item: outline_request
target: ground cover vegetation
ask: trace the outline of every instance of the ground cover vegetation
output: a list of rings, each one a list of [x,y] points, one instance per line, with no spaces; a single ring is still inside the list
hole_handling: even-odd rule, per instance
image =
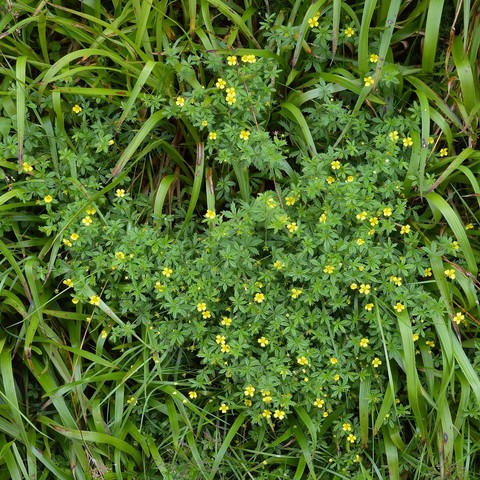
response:
[[[16,479],[282,479],[478,479],[480,381],[478,371],[479,154],[476,148],[479,104],[477,2],[371,1],[266,2],[87,0],[82,2],[8,1],[0,7],[1,94],[0,99],[0,298],[0,477]]]

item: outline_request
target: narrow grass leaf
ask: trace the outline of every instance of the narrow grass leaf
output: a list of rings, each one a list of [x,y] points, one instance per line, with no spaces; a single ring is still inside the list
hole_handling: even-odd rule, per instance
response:
[[[152,115],[143,125],[139,132],[138,132],[124,151],[121,156],[114,168],[111,175],[113,177],[119,176],[125,166],[131,159],[133,155],[138,148],[145,139],[165,116],[165,112],[163,110],[159,110]]]
[[[468,238],[461,220],[459,216],[447,202],[441,196],[434,192],[430,192],[425,196],[434,214],[440,213],[449,225],[460,246],[462,252],[464,256],[471,274],[476,276],[478,272],[478,267],[477,262]]]
[[[361,76],[365,74],[369,69],[369,47],[368,43],[369,39],[370,27],[371,22],[376,5],[376,0],[364,0],[362,7],[362,15],[359,35],[358,54],[358,66]]]
[[[235,421],[229,429],[227,434],[224,439],[220,448],[216,454],[210,473],[211,477],[214,478],[221,464],[224,460],[225,455],[239,429],[243,424],[246,414],[245,412],[241,412],[237,417]]]
[[[429,0],[428,5],[428,10],[424,37],[423,37],[422,60],[422,68],[427,74],[433,71],[437,47],[439,32],[439,26],[441,23],[444,4],[444,0]]]
[[[468,115],[478,104],[478,81],[475,81],[474,74],[468,57],[464,52],[462,39],[460,36],[456,36],[453,41],[452,48],[452,54],[460,83],[462,98]]]
[[[407,386],[407,391],[409,400],[416,422],[421,434],[424,439],[428,439],[428,430],[425,421],[426,417],[426,407],[423,400],[417,371],[415,351],[415,346],[413,340],[413,333],[410,323],[410,319],[407,309],[397,314],[399,330],[401,335],[403,348],[403,357]]]
[[[16,106],[17,128],[18,157],[19,165],[22,166],[23,160],[23,150],[25,134],[26,122],[26,70],[27,56],[19,56],[16,61]]]

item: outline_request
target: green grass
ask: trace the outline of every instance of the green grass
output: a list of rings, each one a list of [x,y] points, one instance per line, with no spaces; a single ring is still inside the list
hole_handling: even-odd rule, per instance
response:
[[[478,478],[480,380],[478,376],[478,283],[480,204],[480,157],[476,148],[479,100],[477,52],[480,36],[473,4],[442,1],[319,2],[227,3],[218,0],[178,2],[125,0],[83,2],[83,9],[69,2],[36,2],[25,0],[0,6],[0,137],[1,143],[0,238],[0,476],[13,479],[254,478],[335,479]],[[125,185],[145,214],[131,224],[145,221],[152,214],[159,230],[176,212],[183,232],[192,232],[202,211],[223,209],[229,202],[214,187],[226,177],[231,183],[225,191],[233,198],[246,202],[265,189],[275,189],[276,176],[262,177],[255,168],[209,162],[198,129],[186,118],[167,120],[168,110],[162,102],[205,84],[212,74],[202,63],[188,64],[187,57],[208,52],[246,54],[279,60],[281,71],[276,81],[275,106],[265,123],[270,131],[288,129],[292,144],[307,158],[325,150],[307,116],[325,83],[355,111],[392,112],[416,116],[419,122],[404,181],[404,192],[410,204],[418,207],[412,222],[430,259],[433,276],[425,285],[448,312],[431,312],[442,368],[434,366],[426,347],[419,348],[412,339],[416,319],[407,309],[399,315],[400,353],[387,361],[388,383],[378,403],[369,380],[360,382],[358,413],[361,442],[367,447],[363,461],[352,466],[356,477],[343,474],[317,440],[324,434],[304,408],[298,406],[281,435],[266,423],[252,434],[250,421],[241,412],[235,417],[222,415],[209,400],[223,394],[215,384],[196,405],[182,393],[189,364],[181,354],[176,358],[161,354],[153,369],[150,360],[153,352],[145,325],[122,344],[112,347],[102,338],[100,316],[109,330],[128,322],[104,300],[92,320],[90,310],[73,304],[59,292],[64,273],[60,269],[62,232],[47,235],[43,206],[38,206],[17,174],[40,143],[58,174],[64,149],[77,150],[69,135],[71,106],[86,100],[103,102],[104,120],[121,149],[110,159],[110,176],[92,197],[79,179],[80,163],[69,161],[71,188],[83,192],[86,207]],[[313,46],[308,21],[316,12],[331,19],[331,40],[323,60]],[[259,29],[269,9],[276,29],[297,28],[288,47]],[[446,232],[459,243],[460,253],[455,263],[438,253],[438,236]],[[402,392],[409,399],[404,426],[388,418]],[[437,160],[422,145],[431,136],[449,155]],[[350,24],[355,28],[357,45],[338,40]],[[294,160],[282,170],[283,181],[296,181]],[[469,323],[460,330],[450,318],[462,311]],[[447,282],[444,269],[454,268],[458,282]],[[376,83],[373,88],[364,87],[363,78],[370,71]],[[352,124],[347,124],[337,142],[347,140]],[[381,91],[375,86],[386,77],[393,80]],[[367,58],[376,51],[381,59],[373,66]],[[330,426],[342,413],[335,411],[329,417]],[[384,338],[385,359],[389,359],[388,340]],[[71,225],[81,213],[71,212]]]

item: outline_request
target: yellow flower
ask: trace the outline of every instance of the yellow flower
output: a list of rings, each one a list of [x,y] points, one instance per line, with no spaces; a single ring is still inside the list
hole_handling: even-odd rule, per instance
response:
[[[44,197],[44,202],[47,203],[51,203],[53,201],[53,197],[50,195],[48,195]]]
[[[380,57],[376,54],[370,54],[369,59],[370,62],[373,63],[377,63],[379,58]]]
[[[332,365],[336,365],[338,363],[338,359],[334,357],[332,357],[331,359],[330,357],[330,362]]]
[[[366,220],[367,216],[367,212],[364,211],[356,215],[357,220],[363,221]]]
[[[162,271],[162,275],[163,275],[168,278],[172,275],[173,271],[170,267],[165,267]]]
[[[351,27],[347,27],[344,31],[345,35],[349,38],[351,38],[355,33],[354,29]]]
[[[277,204],[276,203],[273,198],[268,198],[266,202],[267,206],[270,208],[275,208]]]
[[[214,210],[210,210],[209,208],[204,216],[204,217],[210,220],[214,219],[216,216],[216,214]]]
[[[72,303],[75,304],[75,305],[79,303],[80,299],[76,297],[72,298]]]
[[[205,319],[211,318],[211,312],[207,310],[202,312],[202,317]]]
[[[314,402],[314,406],[316,406],[318,408],[322,408],[325,402],[324,400],[320,398],[316,398],[316,400]]]
[[[374,308],[374,304],[373,303],[369,303],[365,305],[365,310],[370,311]]]
[[[360,347],[365,348],[367,348],[369,344],[369,339],[367,338],[362,338],[359,343]]]
[[[229,353],[231,348],[228,344],[223,344],[221,347],[221,352],[224,353]]]
[[[132,404],[137,405],[138,402],[136,400],[134,396],[131,396],[127,401],[128,404]]]
[[[257,340],[257,341],[263,349],[265,347],[269,344],[269,340],[266,337],[262,336],[262,337]]]
[[[117,189],[115,193],[116,196],[120,198],[125,196],[125,190],[123,189]]]
[[[383,209],[383,215],[387,217],[391,216],[393,212],[392,209],[393,208],[387,207]]]
[[[426,341],[426,343],[425,341],[426,345],[432,348],[436,347],[435,346],[435,343],[432,341]]]
[[[426,267],[428,268],[425,268],[425,275],[423,276],[428,277],[432,276],[432,269],[430,267]]]
[[[335,268],[335,267],[330,265],[326,265],[323,270],[324,273],[331,274],[334,272]]]
[[[241,58],[242,62],[247,63],[255,63],[256,61],[256,60],[255,56],[250,54],[251,55],[243,55]]]
[[[334,378],[335,381],[339,381],[340,380],[340,376],[339,374],[335,374],[333,378]]]
[[[310,28],[318,27],[319,25],[318,18],[320,17],[315,16],[309,19],[308,18],[308,23]]]
[[[284,419],[286,414],[285,413],[284,411],[276,409],[274,414],[274,418],[277,418],[278,420],[282,420]]]
[[[409,233],[411,229],[410,225],[405,225],[401,227],[400,233],[403,234],[407,234]]]
[[[412,335],[412,339],[414,342],[418,341],[419,337],[419,335],[415,333],[413,334]]]
[[[202,302],[203,303],[198,303],[197,306],[197,310],[200,312],[202,312],[206,310],[207,308],[206,304]]]
[[[338,161],[336,160],[331,162],[331,167],[333,170],[340,169],[341,167],[341,163]]]
[[[69,278],[63,281],[63,285],[64,283],[68,288],[69,286],[69,288],[74,286],[74,282]]]
[[[263,394],[262,401],[268,404],[269,403],[272,401],[272,397],[270,396],[270,392],[268,391]]]
[[[87,216],[82,219],[82,223],[86,226],[92,225],[93,221],[90,216],[87,215]]]
[[[249,399],[245,399],[244,402],[244,404],[248,407],[252,406],[253,402]]]
[[[354,443],[356,441],[357,437],[355,435],[351,434],[349,434],[347,438],[347,441],[351,442],[349,443]]]
[[[217,133],[215,132],[210,132],[208,136],[208,139],[211,140],[216,140],[217,138]]]
[[[219,408],[220,411],[225,414],[226,413],[227,413],[230,408],[224,403],[223,402]]]
[[[358,285],[356,283],[352,283],[350,286],[351,289],[354,290],[358,288]]]
[[[401,277],[393,276],[390,277],[390,282],[394,283],[396,286],[400,286],[402,285],[402,281]]]
[[[227,327],[231,325],[232,323],[232,319],[228,317],[224,316],[223,316],[221,321],[221,325],[227,326]]]
[[[448,149],[446,148],[442,148],[440,151],[440,157],[446,157],[448,154]]]
[[[71,241],[67,239],[63,239],[62,241],[64,245],[68,247],[72,247],[72,245],[73,245]]]
[[[393,307],[396,312],[401,313],[406,307],[402,303],[398,302]]]
[[[82,108],[77,104],[72,107],[72,112],[76,114],[80,113],[82,110]]]
[[[370,76],[366,76],[368,77],[364,77],[363,82],[364,80],[364,85],[367,87],[369,87],[374,84],[374,79]]]
[[[361,246],[362,245],[366,242],[362,239],[360,238],[356,240],[357,245]]]
[[[298,230],[298,226],[297,226],[296,222],[292,222],[287,225],[287,229],[288,229],[290,233],[293,233],[297,231]]]
[[[185,99],[182,97],[177,97],[176,100],[176,105],[180,107],[182,107],[185,103]]]
[[[217,82],[216,82],[215,86],[220,89],[224,89],[226,86],[226,82],[222,78],[218,78]]]
[[[102,339],[106,339],[108,335],[108,332],[104,329],[103,331],[102,329],[101,335]]]
[[[119,251],[117,252],[115,252],[115,257],[121,260],[124,260],[125,258],[125,254],[123,252]]]
[[[455,274],[455,270],[453,269],[447,269],[444,271],[444,275],[448,278],[449,278],[453,280],[456,278]]]
[[[371,286],[368,284],[363,284],[363,282],[360,286],[359,292],[362,294],[368,295],[369,294],[371,290]]]
[[[342,427],[343,431],[351,431],[352,429],[350,424],[348,423],[344,423]]]
[[[165,290],[165,286],[162,284],[160,283],[162,282],[157,281],[154,286],[155,290],[160,291],[164,292],[163,291]]]
[[[204,128],[205,127],[208,125],[208,121],[207,120],[203,120],[201,124]]]
[[[30,163],[24,162],[22,167],[24,172],[31,172],[33,171],[33,167],[29,164]]]
[[[262,293],[256,293],[254,297],[254,301],[257,303],[262,303],[265,299],[265,295]]]
[[[115,141],[112,139],[111,138],[108,142],[109,145],[114,145]]]
[[[239,135],[241,139],[246,140],[244,141],[248,140],[251,134],[250,132],[246,130],[242,130]]]
[[[264,410],[261,415],[266,418],[270,418],[271,417],[271,413],[270,410]]]
[[[322,213],[319,219],[320,222],[322,223],[326,223],[327,219],[327,217],[326,213]]]
[[[70,235],[70,239],[73,241],[74,241],[78,240],[79,236],[77,233],[73,233]]]
[[[247,396],[253,397],[256,390],[254,386],[250,384],[250,385],[247,386],[244,391],[244,395]]]
[[[382,363],[382,361],[377,357],[373,359],[371,363],[372,364],[374,368],[378,368]]]
[[[458,324],[456,325],[459,325],[465,317],[464,316],[461,312],[457,312],[454,316],[452,320]]]
[[[376,226],[379,222],[378,223],[378,219],[377,217],[373,217],[369,219],[369,222],[371,226]]]
[[[469,230],[474,228],[474,225],[471,223],[467,223],[469,224],[465,225],[465,230]]]
[[[405,147],[409,147],[413,145],[413,141],[411,137],[405,137],[403,140],[403,144]]]
[[[398,131],[395,130],[395,131],[389,133],[388,135],[389,139],[393,141],[397,141],[399,139],[399,135]]]
[[[434,143],[435,142],[434,138],[430,136],[428,139],[428,144],[430,145]]]
[[[287,206],[291,206],[295,204],[296,200],[297,199],[293,196],[288,196],[285,198],[286,204]]]
[[[97,306],[100,305],[100,301],[101,301],[100,297],[96,295],[94,295],[90,297],[90,304]]]
[[[453,241],[452,243],[452,247],[454,250],[458,250],[460,247],[457,241]]]
[[[294,288],[292,289],[291,290],[292,294],[292,298],[296,299],[297,298],[301,295],[302,291],[301,289]]]
[[[236,56],[228,56],[227,58],[227,62],[229,66],[233,66],[237,64],[237,61]]]
[[[279,260],[276,260],[273,265],[274,268],[278,270],[282,269],[285,266],[284,263]]]
[[[226,343],[226,337],[222,335],[217,335],[216,338],[216,343],[222,345]]]
[[[95,215],[97,211],[95,211],[97,210],[93,207],[86,209],[86,213],[89,215]]]
[[[354,176],[350,175],[346,177],[348,178],[346,179],[348,183],[350,183],[354,181]]]
[[[308,360],[305,356],[302,356],[297,358],[297,363],[300,365],[304,366],[309,365],[309,361]]]
[[[196,391],[190,391],[188,394],[190,399],[194,399],[198,397],[198,395]]]
[[[326,180],[329,185],[335,182],[335,178],[331,176],[328,176]]]

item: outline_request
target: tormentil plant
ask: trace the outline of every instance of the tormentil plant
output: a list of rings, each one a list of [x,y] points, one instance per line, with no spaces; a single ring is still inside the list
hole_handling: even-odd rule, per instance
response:
[[[363,447],[374,438],[361,431],[359,412],[360,392],[368,397],[369,409],[381,411],[380,425],[401,424],[410,436],[408,397],[402,379],[405,357],[404,332],[408,330],[412,347],[431,368],[440,368],[442,360],[436,349],[436,334],[432,322],[432,311],[445,316],[445,306],[425,289],[432,273],[411,220],[414,214],[401,193],[406,170],[405,154],[411,146],[410,132],[416,127],[406,118],[391,118],[385,121],[364,111],[355,116],[325,87],[325,96],[306,119],[325,117],[313,129],[322,152],[308,157],[292,145],[290,151],[276,150],[276,156],[297,159],[296,180],[282,179],[276,191],[266,190],[247,202],[234,202],[222,212],[204,209],[202,221],[208,228],[193,224],[184,233],[153,228],[149,223],[139,224],[135,204],[122,186],[98,201],[100,212],[90,207],[63,231],[67,259],[57,261],[57,273],[65,272],[66,296],[70,295],[79,310],[93,308],[92,323],[102,340],[118,346],[137,337],[149,352],[152,366],[160,360],[181,352],[192,373],[180,383],[186,398],[201,406],[214,392],[216,412],[232,416],[241,411],[248,415],[253,426],[267,424],[280,433],[289,428],[291,418],[306,413],[322,436],[320,446],[328,452],[335,450],[339,467],[351,468],[362,456]],[[238,143],[250,142],[254,153],[264,138],[253,134],[247,138],[237,129],[239,139],[230,148],[231,159],[250,155]],[[114,324],[100,308],[102,300],[122,318],[123,324]],[[331,141],[347,121],[351,125],[349,134],[338,147]],[[443,254],[455,254],[455,245],[444,244]],[[226,85],[241,90],[227,74]],[[394,389],[395,397],[385,394],[387,385]],[[244,162],[263,167],[254,157]],[[188,102],[181,102],[175,101],[182,113]],[[444,274],[455,282],[455,270]],[[219,85],[212,95],[224,95]],[[454,322],[461,325],[465,318],[455,317]],[[218,113],[213,107],[211,124]],[[243,132],[255,129],[249,124]]]

